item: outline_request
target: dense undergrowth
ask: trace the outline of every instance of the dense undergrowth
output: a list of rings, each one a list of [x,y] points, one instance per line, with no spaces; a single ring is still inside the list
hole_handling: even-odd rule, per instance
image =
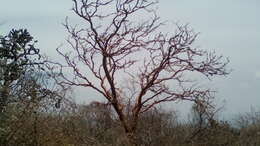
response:
[[[1,145],[6,146],[72,146],[118,146],[125,145],[125,141],[126,141],[123,130],[110,107],[90,104],[91,105],[80,105],[72,108],[64,107],[58,110],[50,112],[45,112],[42,110],[24,110],[21,117],[21,111],[17,111],[17,108],[13,107],[8,108],[5,114],[5,122],[1,121]],[[260,112],[254,111],[243,115],[237,116],[233,121],[221,121],[215,118],[209,119],[200,119],[200,121],[192,111],[192,117],[188,120],[183,121],[177,116],[176,112],[171,112],[160,109],[153,109],[153,110],[143,114],[140,120],[136,138],[140,146],[159,146],[157,145],[166,146],[260,146]],[[4,120],[2,116],[0,120]]]

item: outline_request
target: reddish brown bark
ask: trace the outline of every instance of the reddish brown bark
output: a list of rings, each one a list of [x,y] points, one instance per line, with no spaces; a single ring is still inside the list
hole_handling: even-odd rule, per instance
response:
[[[137,128],[139,115],[161,103],[183,100],[207,102],[206,98],[211,98],[211,90],[199,88],[190,79],[189,75],[193,72],[203,75],[209,78],[216,75],[224,75],[228,74],[225,68],[228,61],[222,61],[222,57],[206,51],[195,48],[193,44],[197,36],[187,25],[181,26],[177,25],[176,32],[165,34],[160,31],[162,24],[159,18],[152,7],[157,2],[142,0],[96,0],[92,1],[88,0],[83,1],[77,0],[73,0],[74,5],[73,10],[76,14],[86,22],[86,27],[82,29],[78,29],[69,25],[67,20],[64,25],[70,35],[68,41],[73,51],[70,55],[58,49],[57,50],[66,59],[66,66],[73,70],[73,78],[63,75],[64,80],[60,83],[91,88],[101,94],[113,107],[127,135],[134,135]],[[135,16],[139,15],[151,15],[150,19],[141,23],[135,23]],[[109,8],[109,13],[103,13],[102,10],[107,11]],[[125,78],[127,82],[122,82],[121,78]],[[145,55],[140,58],[140,54]],[[130,136],[129,139],[135,139]]]

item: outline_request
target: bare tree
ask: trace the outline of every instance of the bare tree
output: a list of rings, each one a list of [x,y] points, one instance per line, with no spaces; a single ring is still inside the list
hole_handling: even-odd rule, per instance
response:
[[[154,8],[156,1],[140,0],[72,0],[74,4],[73,9],[74,13],[80,17],[85,22],[86,26],[80,29],[69,24],[67,20],[64,25],[70,35],[68,41],[72,49],[70,53],[57,49],[58,53],[64,57],[66,61],[66,65],[61,65],[61,71],[64,79],[61,84],[91,88],[101,94],[113,107],[124,129],[130,143],[136,145],[135,138],[135,132],[137,128],[139,115],[164,102],[172,102],[182,100],[186,100],[200,102],[207,102],[204,99],[211,97],[211,91],[194,85],[197,82],[191,79],[190,73],[200,74],[209,78],[216,75],[225,75],[229,73],[225,68],[229,60],[223,61],[223,56],[218,56],[213,53],[198,49],[192,45],[198,35],[186,25],[182,26],[178,25],[173,33],[161,33],[162,23]],[[137,17],[147,18],[147,21],[136,22]],[[66,75],[67,71],[73,72],[73,77]]]

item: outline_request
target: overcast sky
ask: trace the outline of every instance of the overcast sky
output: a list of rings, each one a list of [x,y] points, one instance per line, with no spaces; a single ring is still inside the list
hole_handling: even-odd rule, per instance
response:
[[[218,54],[222,54],[230,59],[229,67],[234,71],[227,77],[214,79],[211,83],[212,87],[218,91],[217,97],[219,102],[226,100],[225,112],[233,114],[234,113],[249,111],[251,107],[260,108],[260,18],[260,0],[198,0],[194,1],[188,0],[160,0],[158,7],[158,12],[162,19],[174,23],[176,22],[185,24],[189,23],[196,31],[201,33],[197,42],[201,48],[205,48],[211,50],[215,50]],[[66,16],[69,16],[73,20],[78,18],[71,12],[72,2],[69,0],[0,0],[0,24],[0,34],[5,34],[13,28],[27,28],[32,35],[39,41],[38,46],[43,50],[41,51],[55,58],[55,48],[65,41],[67,35],[62,25]]]

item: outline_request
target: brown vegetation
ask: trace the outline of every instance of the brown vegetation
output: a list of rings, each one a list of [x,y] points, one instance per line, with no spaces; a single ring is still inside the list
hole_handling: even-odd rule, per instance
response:
[[[118,146],[125,145],[127,146],[125,136],[123,135],[124,129],[119,125],[120,121],[114,116],[115,113],[103,106],[98,106],[92,104],[88,105],[78,105],[77,108],[65,107],[55,112],[39,112],[36,116],[35,112],[30,115],[28,111],[18,122],[14,119],[10,119],[7,127],[12,128],[9,130],[17,132],[2,146],[12,146],[16,145],[23,146],[92,146]],[[193,119],[197,119],[196,114],[194,114],[190,120],[182,121],[180,119],[175,112],[171,112],[160,109],[152,109],[144,114],[140,117],[138,126],[140,126],[137,131],[137,144],[141,146],[155,146],[159,145],[166,146],[258,146],[260,143],[259,138],[260,140],[260,121],[254,119],[260,119],[259,112],[254,111],[247,114],[238,116],[232,121],[220,121],[214,117],[211,122],[207,121],[210,119],[203,119],[203,125]],[[15,112],[10,110],[9,114],[15,117],[17,116]],[[8,126],[15,121],[16,125]]]

